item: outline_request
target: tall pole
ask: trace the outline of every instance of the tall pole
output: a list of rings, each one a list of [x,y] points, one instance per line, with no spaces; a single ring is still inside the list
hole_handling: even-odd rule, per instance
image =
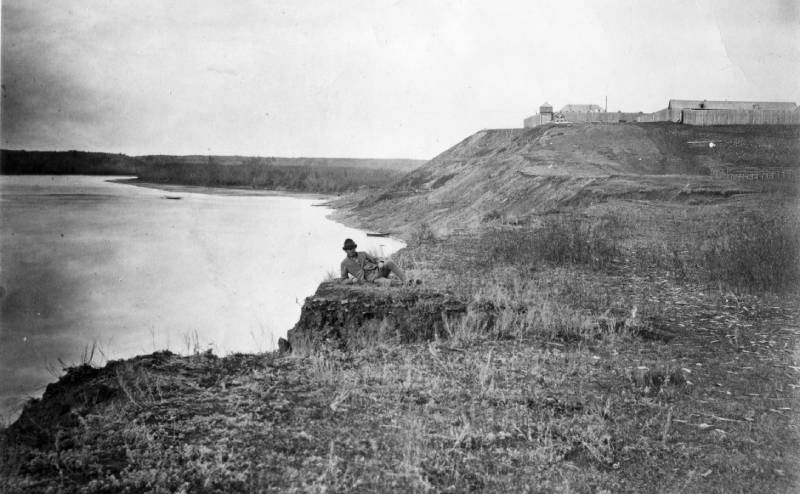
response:
[[[607,108],[607,96],[606,94],[605,101],[605,110],[603,111],[607,112],[608,111]]]

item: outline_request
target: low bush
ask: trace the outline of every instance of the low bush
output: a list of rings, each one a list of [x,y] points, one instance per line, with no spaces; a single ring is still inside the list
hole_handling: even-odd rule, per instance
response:
[[[751,217],[740,220],[730,220],[710,229],[707,238],[701,239],[692,250],[692,259],[700,268],[702,277],[709,283],[726,289],[749,292],[779,292],[796,289],[800,280],[800,229],[793,218],[783,216],[765,219]]]
[[[546,219],[539,229],[501,229],[481,237],[481,243],[489,257],[488,261],[513,265],[522,265],[537,266],[542,262],[552,263],[557,266],[572,265],[585,265],[597,270],[607,268],[620,256],[619,237],[619,227],[615,218],[609,217],[596,218],[551,217]]]
[[[546,220],[542,228],[534,238],[534,244],[543,259],[559,265],[574,264],[581,264],[590,266],[595,269],[603,269],[609,267],[615,259],[619,258],[620,251],[618,244],[619,227],[616,219],[611,216],[597,218],[582,218],[576,219],[559,217]]]
[[[638,270],[664,270],[677,280],[702,283],[721,290],[743,293],[785,292],[797,289],[800,284],[800,228],[796,220],[786,214],[769,218],[757,217],[733,218],[707,226],[700,235],[681,237],[667,244],[654,243],[634,252],[633,256]]]
[[[410,237],[411,245],[416,246],[433,242],[435,242],[437,239],[435,234],[431,227],[426,223],[421,223],[414,228],[411,233]]]

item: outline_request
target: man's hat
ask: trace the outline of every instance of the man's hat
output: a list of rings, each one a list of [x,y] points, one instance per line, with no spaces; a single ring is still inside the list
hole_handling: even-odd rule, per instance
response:
[[[357,245],[353,240],[348,238],[349,239],[346,239],[344,243],[343,250],[354,249],[358,246]]]

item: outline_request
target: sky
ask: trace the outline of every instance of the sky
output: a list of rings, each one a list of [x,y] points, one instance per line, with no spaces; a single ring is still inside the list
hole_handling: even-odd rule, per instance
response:
[[[516,128],[545,101],[558,108],[568,103],[608,104],[609,111],[654,111],[666,107],[669,99],[800,101],[800,0],[539,1],[375,0],[287,1],[253,0],[2,0],[2,104],[2,147],[6,149],[99,151],[130,154],[187,154],[399,158],[429,159],[481,128]]]

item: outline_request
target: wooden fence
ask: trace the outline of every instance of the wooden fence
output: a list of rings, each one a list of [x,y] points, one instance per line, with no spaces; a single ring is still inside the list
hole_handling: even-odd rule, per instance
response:
[[[759,125],[795,125],[800,124],[800,111],[764,110],[698,110],[686,109],[682,111],[682,122],[685,124],[702,126],[715,125],[742,125],[746,124]]]
[[[642,122],[673,122],[699,126],[722,125],[800,125],[800,111],[778,110],[707,110],[685,109],[664,109],[657,112],[642,115],[635,121]]]
[[[609,123],[634,122],[643,114],[640,112],[560,112],[568,122],[583,123]]]
[[[680,123],[682,120],[682,111],[680,110],[666,108],[656,112],[642,115],[637,118],[637,122],[673,122]]]
[[[559,115],[563,115],[565,121],[572,123],[609,123],[636,122],[644,114],[641,112],[555,112]],[[538,114],[524,119],[524,127],[529,128],[545,124],[555,120],[551,120],[549,116],[545,116]]]
[[[659,111],[647,114],[627,112],[561,112],[567,122],[585,123],[653,122],[673,122],[699,126],[722,125],[800,125],[800,110],[716,110],[672,109],[667,108]],[[524,120],[524,127],[534,127],[550,121],[541,115],[537,114]]]
[[[549,114],[546,116],[538,113],[534,115],[524,119],[523,124],[524,128],[530,128],[539,126],[552,121],[551,117]]]
[[[748,180],[755,181],[797,179],[800,175],[797,169],[791,168],[742,168],[730,169],[726,167],[710,167],[711,176],[737,180]]]

